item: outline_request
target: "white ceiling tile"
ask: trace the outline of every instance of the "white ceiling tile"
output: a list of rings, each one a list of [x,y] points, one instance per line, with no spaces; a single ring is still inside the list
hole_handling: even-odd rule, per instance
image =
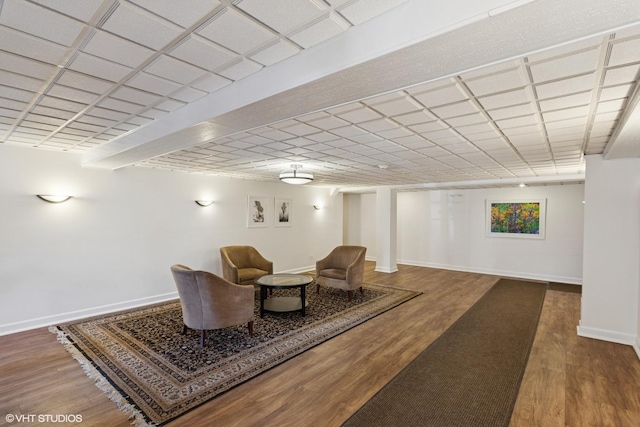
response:
[[[238,56],[219,47],[213,43],[203,38],[192,35],[171,51],[169,55],[210,71],[215,70],[238,57]]]
[[[486,112],[495,120],[498,120],[530,114],[536,111],[533,103],[524,103],[526,104],[515,105],[504,108],[493,109]]]
[[[311,121],[307,121],[305,116],[305,120],[311,125],[324,130],[330,130],[336,128],[345,126],[350,123],[346,121],[333,116],[327,116],[327,117]]]
[[[344,31],[348,26],[345,22],[332,14],[330,14],[312,25],[305,28],[288,37],[293,41],[305,49],[316,45]]]
[[[86,108],[88,104],[84,103],[75,102],[63,99],[48,96],[44,96],[37,105],[54,108],[67,111],[75,112],[79,112],[85,108]]]
[[[608,66],[612,66],[621,65],[633,62],[637,62],[638,58],[638,52],[640,52],[640,38],[636,38],[634,39],[625,40],[618,42],[613,42]]]
[[[86,54],[79,53],[77,57],[74,59],[69,68],[95,77],[114,82],[118,82],[130,73],[131,73],[132,69],[128,67]]]
[[[433,122],[428,122],[412,125],[408,127],[415,132],[422,134],[423,133],[440,130],[450,128],[447,124],[441,121],[431,121]]]
[[[319,129],[304,123],[296,122],[295,124],[282,128],[282,130],[288,133],[299,136],[303,136],[312,134],[317,133]]]
[[[128,0],[183,27],[190,27],[198,21],[201,17],[206,15],[211,12],[219,6],[220,2],[216,0],[190,0],[187,2],[176,2],[172,0]]]
[[[383,103],[377,103],[371,107],[379,112],[389,117],[418,111],[423,110],[423,106],[417,103],[413,98],[405,96],[399,99]]]
[[[107,108],[113,110],[123,112],[130,114],[134,114],[139,112],[145,107],[142,105],[133,103],[112,98],[106,98],[97,104],[100,107]]]
[[[368,133],[367,131],[357,126],[353,125],[349,125],[341,128],[334,129],[330,132],[336,135],[347,138],[350,138],[354,136]]]
[[[96,78],[80,73],[68,70],[65,70],[57,81],[60,84],[82,90],[98,93],[103,93],[107,92],[114,87],[113,83],[109,81]]]
[[[147,73],[142,72],[137,74],[132,78],[126,82],[127,85],[136,88],[153,93],[165,96],[180,88],[182,86],[176,83]]]
[[[573,93],[591,90],[595,84],[595,73],[591,73],[589,74],[565,79],[554,82],[536,86],[535,89],[539,99],[543,99],[561,96]]]
[[[491,75],[471,80],[464,80],[465,83],[470,89],[475,96],[480,96],[512,89],[524,87],[526,82],[522,78],[518,68],[505,72]]]
[[[584,92],[580,93],[562,97],[545,100],[539,102],[539,105],[542,112],[547,111],[560,109],[571,108],[578,106],[590,104],[591,100],[591,92]]]
[[[102,28],[121,37],[135,42],[151,48],[155,50],[161,49],[181,34],[181,27],[166,22],[143,10],[124,3],[120,3],[117,8],[102,26]]]
[[[629,96],[633,88],[633,84],[628,84],[624,85],[616,86],[604,88],[601,91],[599,101],[605,101],[623,98],[625,98]]]
[[[539,122],[537,115],[529,115],[523,116],[507,119],[501,120],[494,122],[502,129],[507,129],[515,127],[525,126],[538,124]]]
[[[51,64],[58,64],[65,56],[67,52],[66,48],[57,44],[24,34],[19,33],[14,31],[0,26],[0,39],[2,42],[2,50]]]
[[[182,84],[187,84],[206,74],[205,71],[171,57],[163,55],[145,67],[145,71],[150,74]]]
[[[626,100],[619,100],[607,101],[598,103],[596,111],[597,114],[622,110]]]
[[[96,31],[92,38],[83,49],[83,52],[91,54],[96,56],[116,63],[134,68],[137,67],[153,55],[154,51],[124,39],[108,33],[104,31]]]
[[[4,85],[9,86],[20,89],[23,89],[35,92],[39,90],[43,87],[44,83],[41,79],[38,79],[22,75],[0,70],[0,82]]]
[[[456,131],[465,136],[472,135],[477,133],[486,132],[490,132],[494,130],[494,127],[489,123],[481,123],[477,124],[456,127]]]
[[[528,56],[529,62],[532,63],[556,57],[569,55],[577,51],[585,49],[588,50],[592,50],[598,47],[602,44],[602,35],[584,40],[545,50]]]
[[[149,105],[154,103],[162,99],[160,96],[144,91],[122,86],[112,93],[111,96],[114,98],[130,102],[136,103],[140,105]]]
[[[250,19],[230,8],[226,8],[221,12],[216,15],[214,19],[205,26],[198,29],[197,33],[204,37],[229,49],[238,53],[243,54],[258,47],[275,37],[274,33],[263,27],[255,23]]]
[[[586,130],[586,126],[576,126],[574,127],[566,127],[555,129],[547,129],[547,133],[550,138],[555,136],[566,135],[583,134]]]
[[[530,101],[525,90],[523,89],[517,89],[519,90],[510,91],[498,94],[482,97],[478,99],[484,108],[488,110],[501,108],[515,105],[524,104]]]
[[[250,56],[251,59],[266,66],[272,65],[292,56],[298,53],[300,49],[286,40],[279,39],[276,43],[265,48]]]
[[[550,80],[566,77],[587,72],[595,71],[597,67],[599,56],[599,49],[593,49],[587,51],[556,59],[531,65],[530,68],[533,78],[536,83],[544,82]]]
[[[379,119],[371,121],[359,123],[358,126],[370,132],[378,132],[382,131],[396,128],[396,125],[391,121],[385,118]]]
[[[386,139],[392,139],[399,138],[411,135],[413,134],[407,130],[403,128],[398,127],[394,127],[394,128],[388,130],[380,131],[376,132],[376,135]]]
[[[427,107],[431,107],[448,104],[467,99],[467,96],[459,89],[457,85],[452,85],[440,88],[432,91],[412,94],[415,98]]]
[[[71,46],[83,29],[83,24],[77,21],[34,4],[18,0],[4,0],[2,5],[0,17],[0,25],[4,25],[65,46]],[[3,39],[3,44],[6,43]]]
[[[447,124],[453,127],[460,126],[482,123],[487,121],[486,117],[480,113],[472,114],[450,118],[446,120]]]
[[[603,85],[606,86],[633,82],[637,80],[640,73],[640,64],[623,67],[606,69],[605,73],[605,77]]]
[[[82,103],[88,104],[98,99],[98,95],[97,94],[79,90],[60,85],[53,85],[47,93],[48,95]]]
[[[236,81],[248,76],[260,70],[263,67],[257,63],[243,58],[241,61],[229,67],[224,70],[219,72],[220,75],[229,79]]]
[[[36,61],[30,60],[30,59],[0,51],[0,69],[39,79],[47,79],[53,72],[58,70],[55,66]]]
[[[34,3],[38,3],[67,15],[71,16],[84,21],[88,21],[96,12],[103,2],[103,0],[84,0],[77,2],[70,2],[66,0],[33,0]]]
[[[547,112],[542,112],[543,120],[546,122],[561,120],[578,117],[587,117],[589,113],[590,109],[589,105],[582,106]]]
[[[611,112],[599,114],[594,115],[594,123],[596,123],[602,121],[611,121],[618,120],[620,115],[621,114],[617,111],[613,112]]]
[[[464,101],[445,106],[433,108],[431,108],[431,112],[441,118],[445,119],[447,118],[461,116],[478,112],[476,105],[469,101]]]
[[[377,119],[382,117],[382,116],[368,107],[359,108],[345,112],[335,114],[339,117],[350,122],[355,123],[359,123],[363,122]]]
[[[355,25],[361,24],[406,2],[408,0],[361,0],[357,1],[352,1],[342,7],[338,7],[337,11],[352,23]],[[331,4],[336,5],[336,1],[332,1]]]
[[[286,34],[317,18],[327,8],[321,6],[316,2],[308,0],[241,0],[235,5],[238,7],[275,30],[279,33]]]
[[[566,120],[563,120],[545,123],[545,128],[548,130],[552,130],[570,127],[574,127],[578,126],[582,127],[586,127],[587,123],[587,116],[578,117]]]

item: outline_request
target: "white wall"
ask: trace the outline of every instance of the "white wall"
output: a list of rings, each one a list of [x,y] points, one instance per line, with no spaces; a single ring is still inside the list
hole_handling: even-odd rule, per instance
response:
[[[234,244],[252,244],[266,257],[274,262],[274,271],[298,271],[315,266],[315,260],[325,256],[332,248],[342,243],[342,195],[330,195],[329,189],[219,178],[133,167],[112,171],[80,167],[80,155],[0,145],[0,334],[21,330],[175,297],[175,287],[169,271],[170,264],[179,263],[221,274],[219,247]],[[272,213],[274,196],[293,199],[292,227],[246,228],[247,195],[268,196]],[[64,204],[52,204],[41,201],[34,194],[72,193],[75,197]],[[217,202],[208,208],[199,207],[193,200],[211,198]],[[318,212],[312,206],[319,203],[326,207]]]
[[[633,345],[640,356],[638,333],[640,329],[639,308],[640,266],[638,262],[640,258],[640,159],[623,159],[606,161],[599,155],[587,156],[585,199],[584,278],[580,326],[577,331],[580,335]]]
[[[583,217],[583,204],[584,186],[580,184],[568,185],[542,186],[519,188],[398,192],[398,246],[397,251],[399,263],[527,278],[578,284],[582,283]],[[542,240],[496,237],[487,237],[485,231],[485,201],[504,199],[546,199],[546,238]],[[361,214],[359,218],[348,217],[349,225],[362,231],[360,243],[368,247],[375,243],[375,217],[368,212],[375,212],[375,194],[348,195],[345,202],[348,206],[361,205]]]

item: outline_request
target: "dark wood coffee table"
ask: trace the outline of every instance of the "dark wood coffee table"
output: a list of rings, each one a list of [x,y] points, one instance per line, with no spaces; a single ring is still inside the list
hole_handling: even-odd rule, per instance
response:
[[[301,311],[303,317],[306,313],[306,307],[308,303],[306,300],[306,286],[314,280],[311,276],[296,274],[275,274],[264,276],[256,280],[256,284],[260,286],[260,317],[264,317],[264,312],[284,312]],[[300,298],[294,297],[282,297],[274,296],[267,298],[268,290],[279,289],[291,289],[294,288],[300,288]]]

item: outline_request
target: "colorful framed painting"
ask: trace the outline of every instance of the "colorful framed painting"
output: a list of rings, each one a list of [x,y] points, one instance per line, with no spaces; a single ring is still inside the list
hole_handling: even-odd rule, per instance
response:
[[[535,239],[545,239],[546,209],[546,199],[537,199],[535,200],[486,200],[486,232],[487,236],[498,237],[511,237]]]
[[[284,198],[275,198],[274,203],[274,210],[275,226],[291,226],[293,218],[292,205],[292,200]]]
[[[248,196],[248,202],[247,225],[249,227],[269,227],[269,213],[268,198],[260,196]]]

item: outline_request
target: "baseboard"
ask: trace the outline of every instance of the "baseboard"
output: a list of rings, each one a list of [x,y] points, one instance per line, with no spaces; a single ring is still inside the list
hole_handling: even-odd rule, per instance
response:
[[[503,270],[484,268],[476,268],[465,266],[454,265],[405,260],[398,260],[399,264],[409,265],[433,268],[474,273],[493,275],[542,281],[564,283],[569,284],[582,285],[582,278],[549,275]]]
[[[388,268],[376,266],[374,270],[374,271],[378,272],[387,273],[393,273],[398,271],[398,270],[397,266],[393,268]]]
[[[634,346],[633,347],[639,359],[640,359],[640,336],[638,336],[637,338],[636,336],[636,341]]]
[[[638,349],[638,338],[630,334],[619,333],[615,331],[579,326],[577,328],[577,333],[579,336],[623,344],[633,346],[640,358],[640,353]]]
[[[178,298],[177,291],[164,294],[132,300],[75,311],[37,318],[8,324],[0,325],[0,336],[53,325],[67,322],[75,320],[129,309],[166,301]]]

